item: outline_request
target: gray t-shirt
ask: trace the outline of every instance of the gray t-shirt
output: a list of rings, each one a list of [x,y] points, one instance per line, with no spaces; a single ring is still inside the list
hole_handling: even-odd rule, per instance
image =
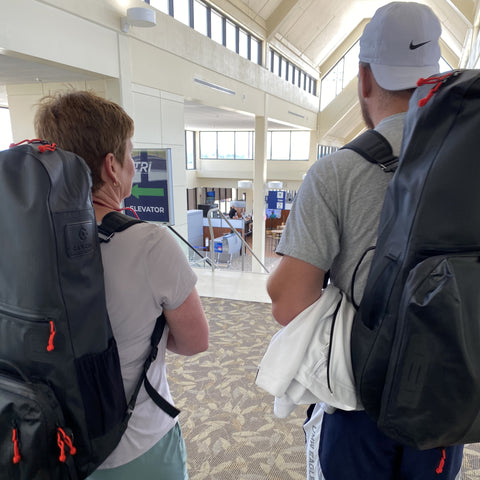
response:
[[[192,270],[184,253],[173,236],[165,227],[147,223],[141,223],[116,234],[109,243],[101,243],[101,249],[104,272],[107,307],[118,348],[126,396],[130,399],[143,367],[147,355],[150,351],[150,340],[156,319],[164,309],[173,310],[179,307],[194,289],[197,277]],[[152,401],[143,386],[139,392],[137,403],[127,429],[116,448],[99,468],[113,468],[129,462],[143,454],[159,441],[176,424],[176,419],[171,418]],[[173,402],[168,385],[165,362],[165,356],[168,334],[168,327],[162,336],[156,361],[152,363],[148,373],[149,382],[168,402]]]
[[[311,167],[296,197],[283,234],[276,251],[280,254],[290,256],[307,262],[325,271],[330,270],[331,282],[350,296],[352,275],[357,264],[365,251],[376,243],[378,224],[386,188],[392,176],[351,150],[345,149],[320,159]],[[403,132],[404,112],[386,118],[376,128],[391,144],[395,156],[399,154]],[[359,302],[364,289],[372,256],[368,254],[362,263],[355,280],[355,300]]]

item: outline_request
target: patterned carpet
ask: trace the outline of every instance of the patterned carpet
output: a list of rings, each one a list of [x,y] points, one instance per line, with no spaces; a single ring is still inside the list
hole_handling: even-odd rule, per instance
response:
[[[254,383],[258,365],[272,336],[278,328],[270,314],[270,305],[259,303],[209,298],[202,297],[202,301],[210,324],[210,346],[208,351],[191,358],[169,354],[167,361],[172,394],[177,406],[182,410],[180,421],[187,447],[190,480],[304,480],[306,476],[304,441],[302,426],[305,412],[301,407],[287,419],[281,420],[273,416],[273,397],[257,387]]]
[[[304,440],[302,426],[306,410],[301,406],[286,419],[277,419],[273,414],[273,397],[257,387],[254,383],[257,367],[272,336],[278,328],[271,315],[271,305],[260,303],[201,297],[210,325],[210,347],[208,351],[194,357],[183,357],[172,354],[166,355],[172,394],[177,406],[181,409],[180,420],[187,448],[190,480],[302,480],[306,479]],[[461,480],[480,480],[480,444],[466,446]]]

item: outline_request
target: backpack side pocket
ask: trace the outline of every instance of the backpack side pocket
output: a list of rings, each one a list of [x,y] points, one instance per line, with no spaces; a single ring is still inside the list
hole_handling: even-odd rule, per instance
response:
[[[72,455],[76,453],[71,433],[64,426],[64,418],[60,407],[51,388],[45,384],[32,382],[21,375],[13,375],[3,370],[0,374],[0,480],[59,480],[68,477],[67,470],[73,467]],[[0,365],[2,369],[5,362],[1,361]],[[17,370],[12,366],[9,370]]]

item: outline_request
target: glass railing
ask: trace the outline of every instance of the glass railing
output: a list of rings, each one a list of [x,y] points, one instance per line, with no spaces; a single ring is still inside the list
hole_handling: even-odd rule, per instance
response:
[[[190,264],[193,268],[208,268],[213,271],[216,269],[228,269],[236,271],[245,271],[249,272],[254,271],[254,266],[258,267],[255,271],[270,273],[269,269],[257,256],[253,251],[243,235],[239,233],[238,228],[231,219],[220,211],[218,207],[213,207],[207,212],[208,228],[208,235],[205,236],[205,242],[206,246],[197,246],[190,243],[171,226],[167,226],[174,235],[175,235],[185,251]],[[214,229],[218,228],[214,224],[221,220],[222,229],[222,233],[215,237]],[[279,258],[272,257],[267,259],[272,267]],[[251,221],[247,222],[242,222],[242,228],[245,233],[245,225],[251,225]],[[251,234],[250,230],[247,234]]]
[[[232,268],[234,260],[241,271],[251,270],[251,264],[256,261],[265,272],[269,273],[268,269],[256,255],[251,248],[226,215],[220,211],[218,207],[214,207],[207,211],[208,228],[209,232],[207,256],[213,261],[212,266],[212,270],[216,268],[223,267]],[[215,238],[212,222],[214,216],[221,219],[230,227],[231,232]]]

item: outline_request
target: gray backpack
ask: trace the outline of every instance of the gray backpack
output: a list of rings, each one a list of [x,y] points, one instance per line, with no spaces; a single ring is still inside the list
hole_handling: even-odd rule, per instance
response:
[[[0,480],[52,480],[86,478],[114,450],[126,428],[147,369],[156,354],[156,348],[165,324],[165,318],[160,316],[152,337],[152,349],[134,395],[128,404],[124,391],[117,348],[106,309],[103,272],[96,221],[91,201],[91,181],[89,168],[79,156],[44,143],[35,141],[0,152],[0,277]],[[113,211],[100,229],[106,242],[116,232],[138,221]],[[179,412],[162,399],[158,400],[173,417]]]
[[[480,209],[480,163],[478,159],[478,133],[480,129],[480,71],[466,70],[428,79],[414,92],[406,118],[403,141],[398,167],[387,189],[380,221],[378,239],[364,294],[353,323],[351,340],[352,362],[358,393],[367,413],[384,433],[402,443],[421,449],[433,448],[480,441],[480,223],[478,218]]]

